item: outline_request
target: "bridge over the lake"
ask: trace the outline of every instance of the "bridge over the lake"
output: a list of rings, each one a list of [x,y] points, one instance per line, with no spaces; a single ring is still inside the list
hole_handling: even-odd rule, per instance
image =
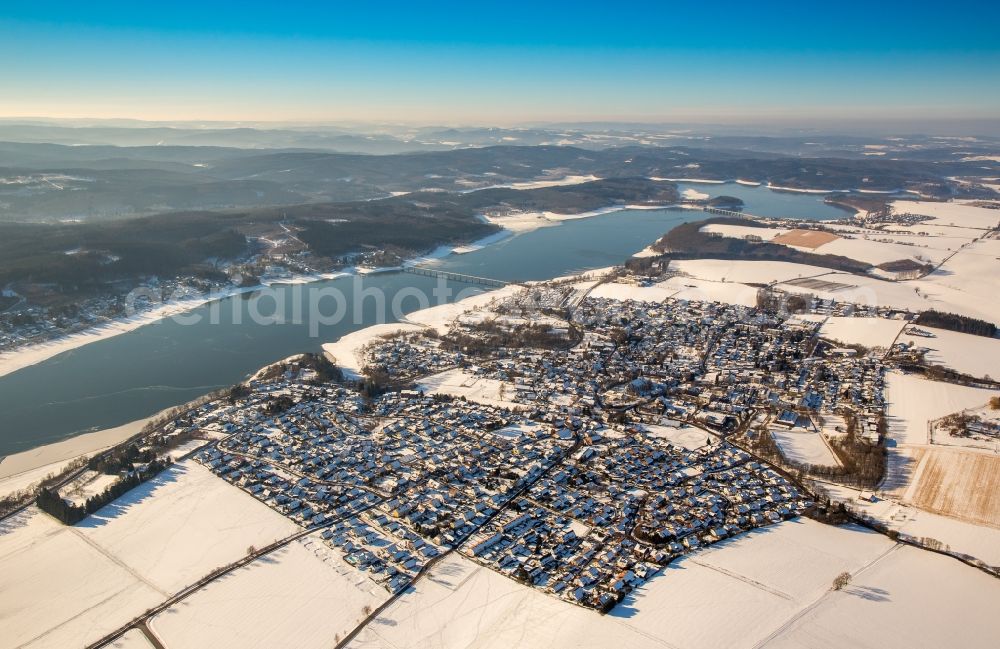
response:
[[[402,272],[418,275],[440,278],[450,281],[456,281],[465,283],[476,284],[489,287],[500,288],[512,283],[517,284],[520,282],[509,282],[502,280],[459,273],[418,266],[405,266]]]
[[[764,217],[759,217],[755,215],[740,211],[729,210],[708,206],[702,208],[704,212],[746,219],[761,218],[766,218]]]

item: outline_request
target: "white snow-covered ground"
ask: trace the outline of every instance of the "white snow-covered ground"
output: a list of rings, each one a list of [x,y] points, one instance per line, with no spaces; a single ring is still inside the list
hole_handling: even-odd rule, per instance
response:
[[[652,245],[646,247],[631,256],[638,258],[651,257],[661,254],[656,250],[655,250]]]
[[[908,201],[893,201],[892,206],[894,211],[898,213],[911,213],[935,217],[933,223],[967,228],[990,229],[997,228],[1000,223],[1000,211],[954,202]]]
[[[460,293],[456,295],[457,301],[434,306],[409,313],[405,318],[406,322],[435,328],[440,333],[446,333],[449,325],[459,316],[468,311],[484,307],[495,301],[502,300],[515,294],[524,287],[512,284],[499,289],[484,291],[477,289],[465,295]]]
[[[473,402],[496,406],[516,408],[520,405],[504,397],[512,397],[514,393],[514,386],[497,380],[484,377],[477,377],[461,369],[457,369],[447,370],[421,379],[419,384],[421,389],[425,390],[428,394],[446,394],[458,397],[463,397]]]
[[[474,647],[504,649],[511,647],[590,648],[596,649],[617,646],[645,647],[654,645],[640,634],[582,608],[561,601],[509,579],[460,555],[452,555],[441,562],[409,592],[395,602],[361,632],[349,646],[355,649],[408,647],[414,649]]]
[[[598,176],[590,175],[568,175],[559,177],[544,177],[529,181],[521,181],[502,184],[487,185],[464,190],[459,193],[466,193],[484,190],[485,189],[508,188],[517,189],[530,189],[560,186],[574,185],[599,180]]]
[[[594,217],[625,210],[654,210],[672,207],[671,205],[624,205],[612,206],[579,213],[563,213],[547,211],[514,213],[503,215],[480,215],[481,220],[492,223],[512,232],[525,232],[544,227],[549,227],[558,225],[563,221]]]
[[[824,441],[820,432],[809,429],[800,429],[790,430],[778,428],[770,429],[770,434],[778,446],[781,453],[787,460],[798,465],[835,467],[840,465],[832,451]]]
[[[643,286],[627,283],[607,282],[596,286],[590,293],[590,297],[625,301],[630,300],[652,302],[662,302],[676,293],[677,289],[665,286],[659,283],[648,286]]]
[[[986,574],[959,564],[955,560],[911,547],[901,546],[889,555],[853,576],[850,584],[839,592],[829,592],[813,607],[788,623],[760,646],[770,649],[789,649],[803,647],[814,649],[839,649],[843,647],[887,648],[896,647],[937,649],[943,647],[984,648],[993,647],[1000,636],[1000,617],[996,613],[1000,582]]]
[[[506,239],[514,235],[514,232],[509,230],[502,230],[498,232],[487,236],[468,244],[451,247],[451,254],[465,254],[477,251]]]
[[[916,245],[909,245],[896,241],[880,241],[875,239],[890,238],[872,234],[872,238],[855,237],[851,238],[840,238],[817,247],[812,251],[818,254],[839,255],[874,265],[901,260],[915,260],[923,262],[941,263],[951,252],[935,247],[923,247]]]
[[[60,490],[63,497],[77,505],[84,506],[87,499],[103,492],[120,478],[116,475],[110,475],[88,470],[83,476]]]
[[[841,303],[851,303],[872,306],[889,306],[917,311],[933,308],[932,304],[918,292],[918,287],[912,282],[889,282],[872,277],[839,272],[829,272],[816,278],[834,285],[805,285],[784,281],[776,285],[777,288],[794,293],[810,294],[824,300],[831,300]]]
[[[62,460],[35,468],[19,472],[9,476],[0,478],[0,499],[18,491],[29,488],[36,484],[50,475],[58,474],[69,462],[68,460]],[[3,467],[2,462],[0,464],[0,471]]]
[[[1000,339],[979,336],[923,326],[917,328],[934,334],[933,338],[911,335],[905,332],[900,338],[900,342],[912,343],[915,347],[928,349],[924,359],[933,364],[940,364],[960,372],[980,378],[989,375],[995,378],[1000,378]]]
[[[763,283],[779,282],[798,278],[832,274],[831,269],[787,262],[702,259],[704,260],[676,260],[671,262],[671,268],[696,278],[714,281],[726,280],[730,282]]]
[[[716,302],[752,306],[756,305],[758,288],[734,281],[713,281],[684,276],[673,276],[649,286],[641,286],[629,283],[608,282],[596,286],[590,293],[590,297],[620,300],[630,300],[652,302],[662,302],[667,299]]]
[[[748,306],[756,306],[757,300],[758,288],[734,281],[714,281],[704,280],[688,277],[675,276],[659,284],[665,288],[670,288],[678,290],[672,297],[676,300],[703,301],[724,303]]]
[[[688,188],[682,191],[683,198],[690,200],[701,200],[708,199],[711,195],[704,193],[692,188]]]
[[[318,540],[309,538],[291,544],[207,586],[185,600],[156,616],[149,626],[168,649],[200,649],[204,647],[219,649],[320,649],[334,646],[336,637],[345,635],[365,616],[364,607],[375,608],[388,598],[388,592],[345,563]]]
[[[897,498],[879,498],[874,503],[859,499],[859,490],[822,482],[818,487],[829,494],[831,498],[848,503],[850,508],[882,521],[892,529],[915,539],[934,539],[951,551],[971,556],[993,566],[1000,565],[1000,529],[972,523],[922,510],[899,502]]]
[[[998,621],[976,617],[1000,595],[1000,582],[946,557],[937,565],[918,550],[903,551],[885,537],[859,528],[826,526],[808,520],[798,519],[749,533],[677,561],[630,596],[605,617],[532,590],[461,557],[449,557],[366,628],[350,646],[356,648],[547,647],[551,649],[614,647],[697,649],[766,646],[800,630],[798,620],[817,611],[825,613],[830,602],[844,595],[857,596],[850,623],[824,631],[820,646],[864,646],[869,627],[880,625],[888,601],[895,625],[932,626],[941,622],[926,614],[936,579],[951,579],[949,611],[968,605],[971,612],[957,614],[966,626],[961,637],[972,646],[990,646]],[[885,629],[879,649],[919,647],[908,633],[895,642],[891,629]],[[842,572],[852,573],[854,583],[842,592],[831,594],[832,579]],[[879,572],[874,568],[890,561],[899,561],[898,570]],[[801,646],[814,646],[799,636]],[[899,570],[910,574],[900,579]]]
[[[1000,293],[1000,277],[997,260],[1000,255],[1000,241],[980,241],[967,247],[953,257],[940,269],[921,279],[894,282],[881,280],[874,277],[829,271],[816,279],[842,285],[832,288],[800,285],[781,280],[776,287],[791,292],[811,294],[821,299],[875,306],[883,306],[907,309],[916,312],[930,309],[961,314],[1000,323],[1000,302],[990,297]],[[752,281],[738,276],[737,281]],[[741,262],[746,263],[770,263],[766,262]]]
[[[836,190],[813,189],[803,188],[796,188],[773,185],[769,183],[766,187],[774,191],[794,193],[815,194],[826,194]]]
[[[170,468],[74,526],[64,526],[34,507],[0,524],[0,625],[4,646],[57,647],[81,646],[96,639],[214,569],[243,556],[250,545],[261,546],[300,529],[289,520],[189,460]]]
[[[166,592],[176,591],[217,567],[227,564],[244,555],[249,545],[260,547],[301,529],[290,520],[239,489],[222,480],[198,463],[189,460],[175,465],[95,513],[74,527],[88,541],[141,575],[146,580]]]
[[[1000,291],[1000,239],[983,239],[970,244],[950,258],[941,268],[922,279],[906,283],[912,284],[932,302],[936,302],[935,308],[942,311],[958,313],[1000,323],[1000,300],[996,299]]]
[[[154,649],[154,647],[141,631],[137,629],[131,629],[117,640],[108,645],[111,649]]]
[[[998,393],[994,391],[929,380],[916,375],[891,370],[886,377],[887,418],[890,438],[898,444],[930,444],[928,425],[930,421],[964,409],[981,406]]]
[[[690,450],[695,450],[713,444],[718,440],[717,436],[702,429],[688,425],[677,426],[645,424],[644,428],[649,436],[666,440],[672,444]]]
[[[717,233],[723,236],[733,238],[743,239],[749,236],[754,236],[759,237],[764,241],[769,241],[776,237],[788,232],[788,228],[755,227],[730,224],[712,223],[699,228],[701,232]]]
[[[902,320],[882,318],[829,317],[820,329],[820,336],[848,345],[856,344],[871,348],[877,347],[882,348],[889,348],[905,324]]]
[[[0,645],[7,647],[51,648],[56,649],[83,645],[95,640],[163,599],[164,595],[125,565],[99,547],[92,545],[78,529],[65,526],[34,507],[0,523]]]

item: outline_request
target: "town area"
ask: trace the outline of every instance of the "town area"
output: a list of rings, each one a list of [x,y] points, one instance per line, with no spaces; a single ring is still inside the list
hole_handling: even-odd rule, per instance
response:
[[[363,374],[357,381],[322,382],[310,363],[291,361],[259,377],[230,399],[209,403],[176,424],[177,432],[210,434],[222,438],[196,456],[215,473],[305,527],[323,527],[322,539],[352,566],[391,593],[400,592],[434,560],[455,551],[510,578],[582,606],[607,611],[669,563],[694,549],[804,513],[817,504],[781,464],[764,460],[755,439],[769,431],[807,430],[824,415],[844,421],[841,477],[862,481],[868,469],[854,459],[870,455],[879,469],[884,367],[879,357],[833,347],[818,337],[818,323],[743,306],[681,301],[651,303],[590,297],[576,288],[556,284],[526,288],[458,317],[443,336],[432,328],[378,338],[362,348]],[[492,390],[492,397],[467,397],[431,387],[440,376]]]

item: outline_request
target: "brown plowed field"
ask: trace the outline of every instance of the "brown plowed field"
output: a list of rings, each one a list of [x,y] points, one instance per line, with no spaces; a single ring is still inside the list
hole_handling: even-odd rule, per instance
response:
[[[1000,455],[954,450],[932,449],[927,451],[924,467],[917,477],[918,481],[913,493],[912,504],[928,511],[977,523],[1000,528]]]
[[[788,232],[773,238],[771,242],[792,246],[804,247],[814,249],[832,241],[839,239],[839,236],[828,232],[809,230],[793,229]]]

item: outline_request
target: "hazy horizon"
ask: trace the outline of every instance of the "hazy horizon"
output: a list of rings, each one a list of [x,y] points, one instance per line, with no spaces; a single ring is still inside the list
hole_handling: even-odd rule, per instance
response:
[[[49,115],[0,115],[0,123],[11,126],[47,126],[67,128],[147,128],[200,129],[310,130],[364,133],[395,132],[417,129],[487,129],[508,130],[627,131],[682,135],[706,135],[794,137],[811,135],[824,136],[902,136],[924,135],[930,137],[1000,137],[1000,118],[964,119],[947,118],[882,120],[864,119],[761,119],[756,121],[737,118],[727,121],[682,121],[678,120],[622,121],[614,120],[494,122],[470,120],[466,121],[429,120],[425,121],[381,120],[301,120],[143,119],[125,116],[103,117],[56,117]]]
[[[305,123],[364,121],[422,124],[507,125],[546,122],[832,123],[855,120],[906,124],[992,120],[1000,113],[1000,87],[991,82],[1000,66],[1000,43],[992,33],[1000,8],[959,2],[933,14],[915,3],[872,6],[848,1],[834,14],[792,4],[763,9],[736,3],[663,7],[618,7],[612,13],[596,3],[437,5],[418,8],[391,2],[372,9],[249,2],[231,9],[181,2],[153,11],[116,1],[94,7],[56,1],[42,7],[14,0],[0,13],[0,57],[17,63],[0,69],[0,116],[66,118]]]

